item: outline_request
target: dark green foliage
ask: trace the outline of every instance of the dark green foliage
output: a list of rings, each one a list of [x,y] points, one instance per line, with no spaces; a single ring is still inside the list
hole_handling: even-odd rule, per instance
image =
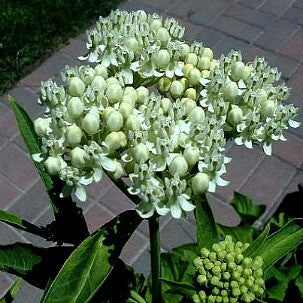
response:
[[[72,36],[76,35],[95,19],[100,15],[107,15],[111,10],[116,8],[120,0],[0,0],[0,94],[4,92],[26,74],[31,68],[31,66],[36,60],[49,54],[58,46]]]

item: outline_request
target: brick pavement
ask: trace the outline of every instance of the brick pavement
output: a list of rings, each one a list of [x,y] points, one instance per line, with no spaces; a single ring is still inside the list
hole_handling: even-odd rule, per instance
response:
[[[185,38],[191,41],[198,40],[213,48],[217,56],[232,49],[240,49],[247,60],[253,59],[255,55],[265,56],[269,63],[281,69],[285,81],[293,88],[290,100],[301,108],[300,116],[303,121],[302,107],[303,79],[303,0],[147,0],[130,0],[121,4],[119,8],[129,10],[143,9],[149,12],[157,12],[163,15],[176,17],[188,30]],[[272,214],[286,193],[295,191],[298,183],[303,182],[303,127],[288,132],[286,143],[280,142],[274,146],[272,157],[266,157],[258,147],[252,151],[230,144],[227,154],[235,159],[229,164],[227,176],[232,182],[228,187],[219,189],[217,193],[211,197],[211,204],[219,222],[232,226],[238,222],[238,216],[228,204],[234,190],[250,195],[256,203],[266,203],[269,215]],[[15,213],[40,224],[46,224],[51,221],[52,215],[36,171],[28,156],[5,97],[1,97],[0,110],[0,207]],[[9,93],[17,98],[35,119],[43,110],[36,104],[37,90],[41,80],[46,80],[50,77],[59,78],[61,69],[67,64],[71,66],[80,64],[76,58],[85,52],[85,34],[82,34],[58,51],[33,72],[23,79]],[[132,203],[106,178],[99,186],[91,186],[88,191],[89,201],[83,205],[91,232],[121,211],[132,208]],[[173,221],[168,217],[162,218],[161,223],[163,244],[162,248],[167,251],[176,245],[195,240],[195,231],[192,215],[188,220]],[[134,234],[123,252],[122,257],[140,271],[147,274],[149,258],[147,234],[148,229],[145,221]],[[10,227],[0,224],[1,244],[17,241],[33,241],[37,245],[46,246],[45,242],[25,233],[18,233]],[[41,291],[25,283],[17,302],[38,303]],[[0,273],[0,295],[8,288],[14,278]]]

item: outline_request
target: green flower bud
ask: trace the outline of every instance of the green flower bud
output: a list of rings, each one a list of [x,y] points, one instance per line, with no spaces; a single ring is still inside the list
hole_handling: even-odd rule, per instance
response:
[[[54,175],[58,175],[61,169],[61,164],[59,158],[50,156],[50,157],[46,158],[48,159],[44,162],[45,167],[49,174]]]
[[[194,67],[192,64],[185,64],[183,68],[182,69],[183,72],[185,77],[188,77],[189,73]]]
[[[249,268],[247,267],[251,267],[252,261],[252,259],[248,257],[245,257],[243,260],[242,264],[243,266]]]
[[[123,117],[121,113],[115,110],[110,113],[106,122],[107,125],[110,132],[115,131],[117,131],[121,129],[123,125]]]
[[[44,137],[42,136],[46,135],[48,126],[48,121],[46,119],[39,117],[34,122],[34,129],[36,133],[39,137]]]
[[[182,104],[184,104],[185,108],[185,112],[188,116],[190,112],[197,106],[195,101],[191,99],[187,98],[182,98],[181,100]]]
[[[112,84],[107,88],[106,93],[106,95],[108,98],[111,104],[113,104],[121,100],[123,92],[122,88],[120,84]]]
[[[243,76],[245,72],[245,66],[243,62],[239,61],[235,62],[234,62],[231,67],[231,78],[232,76],[233,80],[238,81],[241,79],[243,79]]]
[[[260,287],[258,285],[254,284],[251,286],[250,286],[252,291],[255,293],[259,293]]]
[[[195,257],[194,264],[197,268],[203,266],[203,262],[202,262],[201,258],[197,257],[196,259]]]
[[[186,98],[189,98],[195,101],[197,98],[197,91],[193,88],[188,88],[185,92],[184,94]]]
[[[95,76],[91,84],[92,87],[97,87],[99,91],[104,91],[106,87],[107,84],[106,83],[105,79],[101,76]]]
[[[241,276],[242,275],[238,272],[240,271],[235,271],[237,270],[233,271],[232,275],[233,279],[237,280],[239,282],[238,280]]]
[[[181,82],[176,80],[172,82],[171,85],[170,89],[170,93],[173,98],[176,98],[181,97],[182,93],[183,95],[184,88]]]
[[[215,277],[211,278],[210,282],[213,286],[217,286],[219,284],[220,280],[218,277]]]
[[[226,297],[228,296],[228,294],[227,290],[223,289],[222,291],[221,289],[221,296]]]
[[[189,83],[188,79],[187,79],[183,77],[183,79],[182,77],[179,81],[182,83],[184,90],[188,88],[188,81]]]
[[[222,274],[222,278],[225,280],[230,280],[231,276],[232,275],[228,272],[225,272]]]
[[[203,122],[204,118],[205,120],[205,115],[204,110],[200,107],[195,107],[189,114],[188,116],[189,120],[189,121],[199,123]]]
[[[83,82],[88,85],[92,83],[92,81],[94,78],[96,74],[95,70],[91,67],[84,66],[80,66],[79,69],[80,77]]]
[[[219,295],[220,294],[220,290],[216,287],[214,289],[213,287],[212,294],[215,295]]]
[[[208,297],[208,303],[215,303],[216,301],[216,300],[215,296],[211,295]]]
[[[243,275],[246,277],[248,277],[252,275],[252,270],[249,268],[245,268],[243,271]]]
[[[163,113],[166,114],[170,108],[171,106],[171,100],[167,98],[162,98],[161,101],[161,106],[163,110]]]
[[[206,299],[206,295],[205,291],[201,290],[202,291],[198,291],[200,292],[198,293],[201,300],[205,300]]]
[[[112,152],[113,152],[121,147],[120,137],[118,132],[113,132],[106,136],[105,140],[104,140],[108,147],[111,153]]]
[[[223,261],[226,255],[226,252],[224,250],[220,250],[219,252],[218,250],[217,256],[218,254],[218,259],[222,261]]]
[[[251,73],[251,68],[249,66],[245,66],[244,69],[242,76],[242,79],[245,80],[246,80]]]
[[[144,101],[148,99],[149,95],[149,90],[143,86],[141,86],[136,89],[138,100],[139,103],[144,103]]]
[[[124,175],[125,177],[125,171],[123,167],[120,162],[116,161],[115,162],[116,167],[114,173],[113,171],[112,177],[116,180],[121,179]]]
[[[127,47],[127,48],[136,53],[139,49],[139,47],[140,49],[139,44],[136,38],[132,37],[130,38],[128,38],[125,43],[125,44]]]
[[[108,77],[108,73],[107,68],[103,66],[100,64],[99,64],[95,67],[96,75],[101,76],[105,79],[109,78]]]
[[[164,93],[168,92],[170,88],[171,82],[170,78],[164,77],[160,79],[157,86],[159,91],[159,92]]]
[[[213,262],[217,259],[217,254],[215,252],[211,251],[209,255],[209,259]]]
[[[225,263],[221,263],[220,267],[222,271],[226,271],[227,267],[227,264]],[[218,254],[219,254],[219,253],[218,252]],[[218,255],[218,257],[219,257],[219,256]]]
[[[82,114],[84,111],[84,105],[80,98],[76,97],[72,97],[68,102],[67,106],[67,110],[70,117],[74,119],[79,118]]]
[[[194,86],[199,84],[200,83],[201,75],[200,71],[196,68],[192,68],[189,72],[187,77],[189,82],[189,86],[190,85]]]
[[[211,61],[209,57],[200,57],[197,67],[200,69],[198,70],[208,70],[210,69]]]
[[[241,294],[241,292],[239,288],[233,288],[232,291],[232,295],[236,297],[240,296]]]
[[[182,155],[177,155],[172,161],[169,166],[169,170],[172,176],[173,175],[177,175],[181,177],[185,175],[187,173],[188,169],[188,165],[185,159]]]
[[[169,33],[166,28],[162,27],[160,28],[159,28],[156,35],[156,39],[163,45],[166,45],[168,42],[170,38]]]
[[[241,108],[237,106],[236,106],[232,108],[228,114],[228,122],[233,125],[237,125],[241,123],[242,121],[243,116],[243,112]]]
[[[248,279],[245,281],[245,285],[249,288],[253,287],[254,283],[254,280],[250,279]]]
[[[230,301],[228,297],[223,297],[222,303],[229,303]]]
[[[192,297],[194,303],[201,303],[201,301],[198,294],[194,294]]]
[[[85,84],[81,79],[77,77],[72,77],[69,82],[67,87],[67,91],[70,96],[79,97],[81,97],[83,94],[85,90]]]
[[[214,266],[212,269],[213,274],[217,276],[220,274],[221,274],[221,270],[219,266]]]
[[[202,56],[204,57],[208,57],[211,61],[213,58],[213,51],[209,48],[204,48],[202,52]]]
[[[246,294],[248,292],[248,288],[244,285],[241,285],[240,288],[240,290],[242,294]]]
[[[259,278],[263,277],[263,271],[260,267],[258,270],[257,268],[254,272],[254,276],[257,278]]]
[[[73,147],[77,145],[81,142],[82,136],[83,134],[81,129],[75,124],[69,126],[66,131],[66,138],[69,145]]]
[[[131,97],[133,96],[127,95],[123,95],[122,100],[123,103],[129,103],[132,107],[133,109],[135,106],[135,100]]]
[[[151,30],[157,31],[162,27],[162,23],[160,19],[153,19],[150,25]]]
[[[259,103],[262,103],[266,101],[267,99],[267,92],[263,89],[259,89],[257,93],[257,98]]]
[[[198,283],[201,284],[201,285],[206,283],[207,279],[208,278],[204,275],[198,275],[197,280]]]
[[[98,115],[91,113],[87,113],[84,117],[81,122],[81,126],[82,128],[87,134],[92,135],[98,132],[99,130],[100,124],[100,120],[99,115]]]
[[[207,78],[205,79],[209,78],[210,74],[210,71],[206,70],[202,70],[201,73],[202,78]]]
[[[188,147],[184,150],[183,155],[186,161],[190,168],[191,167],[192,167],[198,162],[199,158],[199,149],[194,147]]]
[[[210,71],[214,70],[217,66],[218,64],[218,60],[212,59],[214,60],[211,60],[209,69]]]
[[[235,270],[237,266],[235,262],[231,261],[228,261],[228,265],[227,265],[229,270],[233,271]],[[229,253],[227,256],[230,256],[230,259],[234,260],[232,259],[234,259],[233,256],[232,257]],[[229,258],[225,258],[228,259],[229,259]]]
[[[216,303],[222,303],[223,302],[223,298],[219,296],[217,296],[216,299]]]
[[[111,77],[106,79],[106,83],[108,87],[112,85],[113,84],[119,84],[120,86],[120,83],[118,79],[114,77]]]
[[[168,65],[170,61],[170,55],[168,51],[164,49],[161,49],[156,56],[156,58],[155,62],[158,67],[162,69],[165,69]]]
[[[266,101],[261,103],[261,112],[264,117],[269,118],[267,117],[272,117],[274,114],[276,107],[275,102],[272,100],[268,100]]]
[[[263,258],[259,256],[258,256],[254,259],[253,264],[253,268],[256,269],[260,269],[263,265]]]
[[[198,58],[196,54],[195,53],[191,53],[191,52],[186,56],[185,63],[188,64],[193,64],[191,65],[196,66],[198,61]]]
[[[192,188],[193,192],[199,194],[199,193],[203,193],[207,191],[209,186],[209,177],[207,174],[200,172],[198,172],[195,177],[193,177],[191,181],[192,181]]]
[[[147,161],[149,158],[149,151],[148,147],[144,144],[143,143],[139,143],[133,150],[133,152],[134,160],[139,163],[143,163]]]
[[[243,254],[237,254],[235,257],[235,262],[238,263],[238,264],[242,262],[244,258]]]
[[[242,277],[237,278],[239,279],[237,280],[240,286],[245,284],[246,280],[245,278],[241,276]]]
[[[236,83],[234,82],[229,82],[225,87],[223,91],[224,98],[230,101],[235,99],[238,95],[238,87]]]
[[[121,147],[125,147],[127,144],[127,138],[125,134],[123,133],[125,132],[119,131],[118,130],[118,134],[120,139],[120,145]]]
[[[79,147],[75,147],[71,152],[71,161],[74,166],[79,167],[83,167],[86,163],[86,162],[89,158],[88,154],[81,148]]]
[[[102,117],[104,121],[105,119],[105,122],[108,118],[108,117],[110,114],[111,113],[116,110],[112,107],[107,107],[106,109],[102,111]]]
[[[131,113],[132,115],[133,110],[133,106],[128,102],[123,101],[120,105],[119,110],[119,111],[122,115],[124,120],[128,120],[126,119],[128,118]]]
[[[258,278],[255,280],[255,284],[261,287],[265,286],[263,285],[265,284],[263,279],[262,278]]]
[[[125,125],[127,130],[135,131],[139,131],[141,128],[141,123],[137,116],[130,114],[128,118]]]
[[[209,255],[210,251],[206,248],[202,248],[201,251],[201,253],[202,257],[207,258]]]
[[[184,43],[184,44],[181,45],[180,48],[179,52],[180,56],[181,59],[185,59],[189,53],[190,52],[190,48],[189,45]]]

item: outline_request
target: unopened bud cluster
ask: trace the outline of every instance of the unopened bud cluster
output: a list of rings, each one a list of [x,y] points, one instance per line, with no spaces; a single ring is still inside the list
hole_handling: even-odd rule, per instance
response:
[[[212,245],[211,249],[203,248],[201,251],[201,257],[197,257],[193,262],[197,270],[196,282],[200,289],[192,298],[195,303],[249,303],[255,301],[256,298],[261,297],[264,293],[265,284],[264,284],[262,267],[263,263],[262,257],[249,258],[245,256],[245,250],[250,244],[239,242],[234,243],[230,236],[226,236],[225,240]]]

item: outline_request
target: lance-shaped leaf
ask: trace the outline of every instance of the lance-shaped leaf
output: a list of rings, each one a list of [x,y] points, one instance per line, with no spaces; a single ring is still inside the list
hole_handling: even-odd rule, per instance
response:
[[[23,243],[15,243],[4,246],[0,246],[0,270],[9,273],[17,275],[36,287],[44,288],[50,279],[56,275],[64,262],[73,250],[73,247],[60,247],[42,248]]]
[[[135,211],[126,211],[113,219],[102,227],[96,232],[81,243],[68,259],[51,285],[46,291],[41,302],[44,303],[57,303],[64,302],[82,303],[89,302],[90,300],[105,281],[113,269],[120,253],[123,247],[131,235],[138,226],[142,220]]]
[[[2,298],[0,298],[0,303],[12,303],[14,299],[18,293],[20,289],[21,285],[22,279],[18,278],[13,284],[10,288]]]
[[[195,212],[196,218],[197,233],[197,237],[198,245],[199,249],[204,248],[202,247],[210,248],[212,244],[218,242],[219,240],[218,232],[213,213],[208,203],[206,195],[196,196],[195,200],[196,208]]]
[[[14,227],[27,232],[46,238],[48,235],[47,236],[47,231],[45,228],[37,226],[13,214],[3,210],[0,210],[0,221]]]

